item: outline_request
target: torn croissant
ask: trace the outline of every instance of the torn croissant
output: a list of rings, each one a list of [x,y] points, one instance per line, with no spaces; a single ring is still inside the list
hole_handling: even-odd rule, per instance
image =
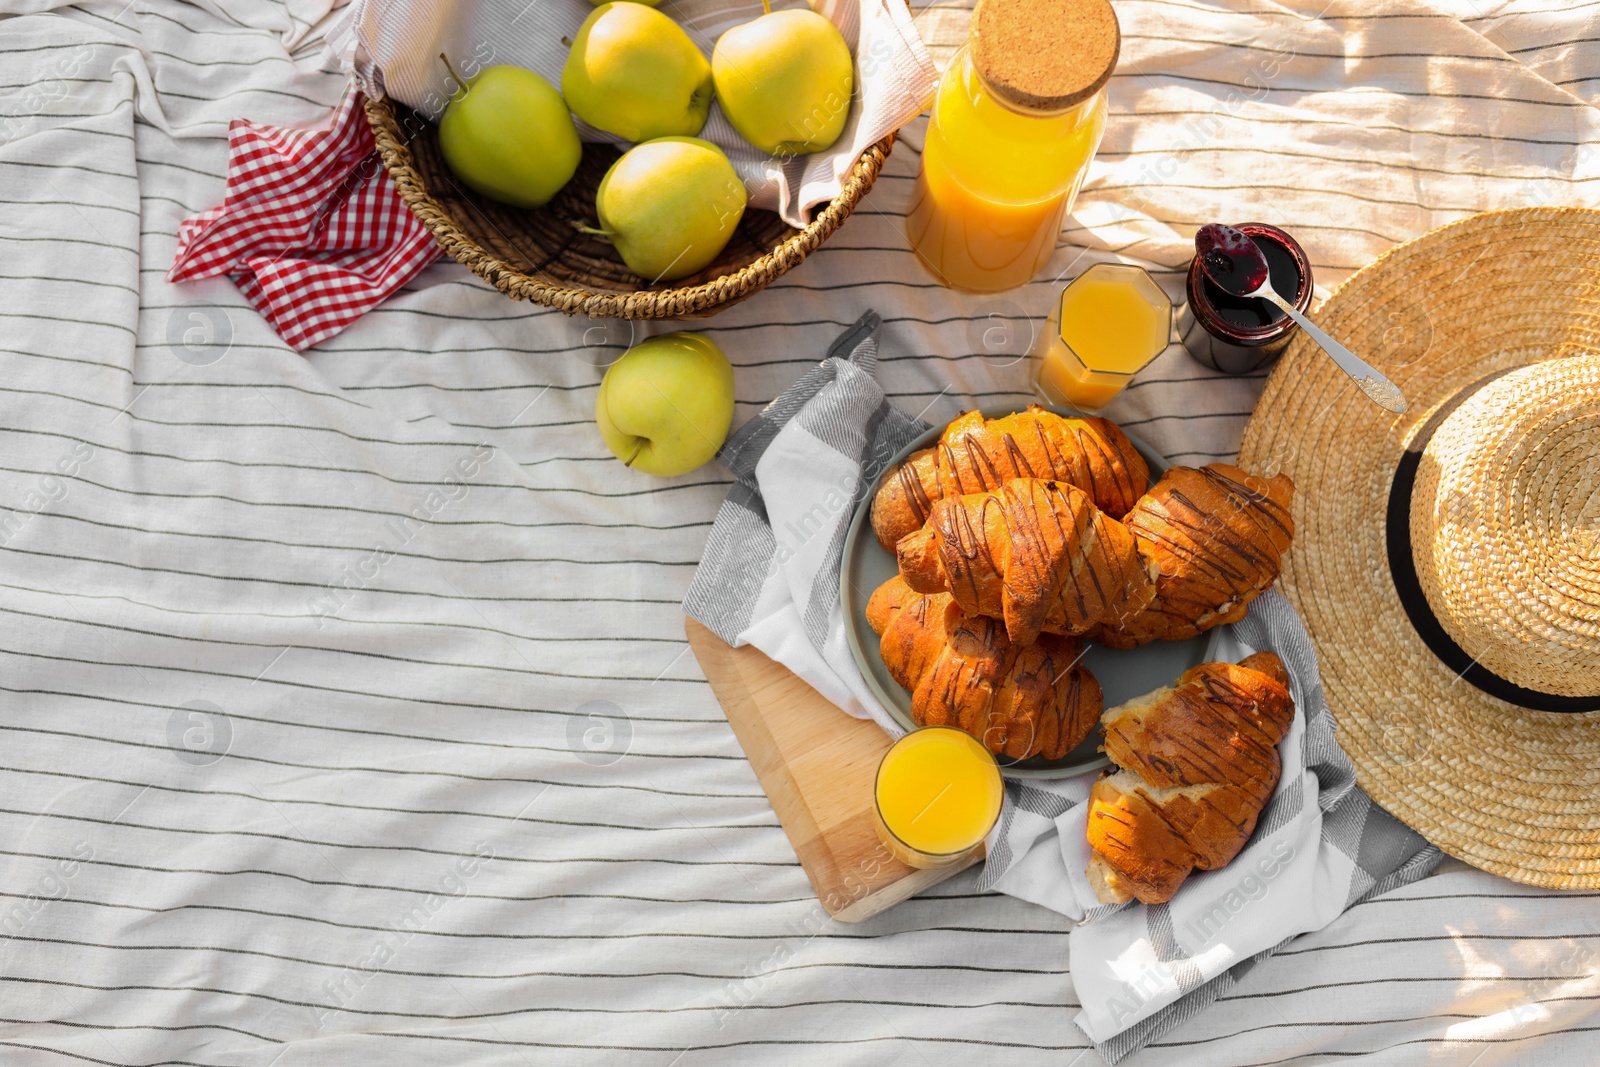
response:
[[[1264,651],[1237,664],[1205,663],[1187,670],[1174,688],[1163,688],[1109,710],[1102,716],[1105,752],[1120,770],[1097,781],[1090,792],[1086,835],[1093,854],[1086,872],[1101,903],[1123,903],[1135,898],[1148,904],[1169,902],[1193,869],[1216,870],[1231,861],[1248,842],[1263,808],[1277,786],[1282,767],[1277,748],[1291,726],[1295,711],[1282,663],[1276,655]]]
[[[1143,610],[1155,594],[1155,584],[1128,528],[1105,515],[1082,490],[1061,482],[1019,478],[988,492],[941,499],[931,506],[928,526],[901,539],[896,547],[900,573],[912,590],[925,593],[949,592],[966,613],[1002,618],[1011,641],[1025,645],[1042,633],[1081,634],[1098,624],[1131,618]]]
[[[992,490],[1015,478],[1033,478],[1061,481],[1085,491],[1101,511],[1120,519],[1149,484],[1149,466],[1116,424],[1100,418],[1065,418],[1032,404],[1027,410],[990,420],[973,410],[949,423],[938,444],[913,454],[884,477],[873,501],[871,519],[879,543],[891,552],[900,538],[924,526],[934,502],[945,497]]]
[[[1081,644],[1073,638],[1047,634],[1026,647],[1011,642],[997,620],[966,615],[948,594],[926,595],[914,592],[898,576],[881,585],[868,600],[867,621],[880,636],[881,658],[897,682],[912,692],[912,716],[919,726],[955,726],[967,732],[995,753],[1018,761],[1035,756],[1060,760],[1090,734],[1102,709],[1102,694],[1096,678],[1080,664]]]
[[[1092,640],[1123,650],[1155,640],[1183,640],[1222,624],[1241,621],[1251,601],[1275,582],[1295,531],[1289,509],[1294,485],[1283,473],[1267,480],[1222,463],[1198,468],[1170,467],[1124,518],[1124,523],[1135,535],[1140,553],[1159,571],[1154,599],[1138,614],[1090,634]]]

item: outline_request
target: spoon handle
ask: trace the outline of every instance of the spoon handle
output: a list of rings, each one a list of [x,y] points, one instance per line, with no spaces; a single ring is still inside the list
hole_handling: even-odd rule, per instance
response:
[[[1401,391],[1392,381],[1315,325],[1274,290],[1269,283],[1252,295],[1270,300],[1286,313],[1318,344],[1370,399],[1388,411],[1398,414],[1407,411],[1407,403]]]

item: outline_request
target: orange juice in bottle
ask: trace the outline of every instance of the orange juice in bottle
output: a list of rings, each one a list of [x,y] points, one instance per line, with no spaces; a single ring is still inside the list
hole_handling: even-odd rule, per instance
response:
[[[1116,62],[1120,41],[1118,25],[1108,0],[980,0],[973,16],[971,36],[951,61],[936,92],[906,229],[911,244],[925,265],[946,285],[973,291],[995,291],[1015,287],[1032,279],[1051,257],[1064,215],[1070,211],[1103,133],[1106,113],[1105,85]]]

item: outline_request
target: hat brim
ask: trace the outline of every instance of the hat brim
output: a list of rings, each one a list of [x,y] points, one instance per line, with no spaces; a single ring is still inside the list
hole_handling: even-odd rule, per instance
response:
[[[1270,378],[1240,446],[1240,465],[1256,474],[1286,473],[1294,480],[1296,536],[1278,585],[1301,614],[1319,656],[1324,691],[1361,786],[1382,806],[1451,855],[1492,873],[1542,887],[1600,888],[1600,712],[1569,714],[1531,710],[1491,696],[1439,660],[1423,641],[1400,602],[1387,557],[1386,514],[1395,473],[1408,443],[1434,412],[1468,385],[1498,371],[1570,355],[1600,352],[1600,210],[1553,208],[1490,212],[1456,222],[1396,247],[1348,280],[1317,314],[1318,324],[1391,377],[1406,395],[1410,410],[1397,417],[1377,407],[1305,336],[1296,337]]]

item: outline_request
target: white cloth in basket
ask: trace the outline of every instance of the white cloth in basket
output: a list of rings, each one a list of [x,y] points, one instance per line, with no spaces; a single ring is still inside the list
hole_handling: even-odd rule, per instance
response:
[[[388,95],[436,119],[447,103],[452,85],[438,57],[445,52],[465,77],[492,64],[516,64],[537,71],[558,87],[570,40],[594,6],[582,0],[517,0],[511,3],[427,0],[355,0],[331,40],[344,68],[370,97]],[[816,7],[838,26],[856,57],[856,91],[843,135],[828,152],[782,160],[761,152],[740,137],[715,103],[701,136],[723,148],[747,186],[751,205],[778,212],[791,226],[804,227],[810,208],[835,198],[861,152],[919,114],[928,105],[938,74],[902,0],[823,0]],[[715,41],[723,32],[763,13],[753,0],[666,0],[659,8],[678,22],[709,58]],[[623,140],[578,121],[582,139],[624,145]],[[804,6],[803,0],[786,0],[779,8]]]

